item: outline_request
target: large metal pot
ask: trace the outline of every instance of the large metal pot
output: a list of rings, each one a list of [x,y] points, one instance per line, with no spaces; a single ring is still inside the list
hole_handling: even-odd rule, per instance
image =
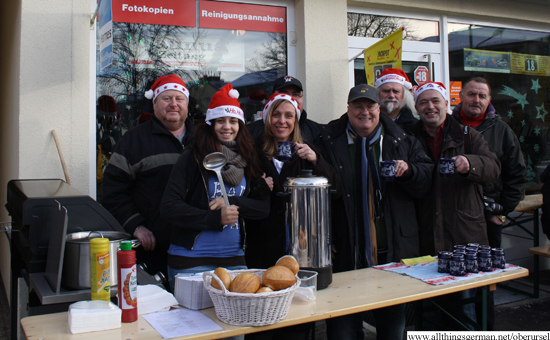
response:
[[[117,252],[121,241],[130,239],[131,235],[127,233],[114,231],[85,231],[67,234],[66,237],[64,261],[62,273],[62,285],[67,288],[72,289],[91,289],[90,248],[90,239],[104,237],[109,239],[110,271],[110,287],[117,287]],[[133,246],[139,246],[138,242]]]
[[[311,170],[303,170],[299,178],[288,178],[285,185],[287,199],[286,220],[290,241],[288,254],[293,255],[299,263],[301,269],[309,269],[318,272],[317,289],[326,288],[332,281],[331,241],[330,236],[331,223],[330,196],[330,184],[326,178],[313,176]]]

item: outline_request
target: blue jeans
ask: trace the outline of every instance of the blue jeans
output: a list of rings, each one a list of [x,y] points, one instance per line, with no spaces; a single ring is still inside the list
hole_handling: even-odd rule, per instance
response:
[[[168,266],[168,281],[173,292],[175,292],[174,287],[175,289],[175,276],[179,274],[184,274],[184,276],[191,276],[197,273],[201,273],[207,271],[214,271],[219,266],[207,265],[205,266],[199,266],[190,268],[182,269],[175,269]],[[233,266],[227,267],[224,269],[231,270],[242,270],[249,269],[245,266],[240,265],[238,266]]]
[[[377,340],[402,340],[405,326],[405,304],[397,305],[373,310],[376,323]],[[343,316],[326,320],[327,330],[327,340],[364,340],[364,335],[363,328],[364,312],[355,314]]]
[[[168,272],[169,276],[168,280],[170,284],[172,291],[175,292],[174,287],[175,289],[175,276],[179,274],[184,274],[184,276],[190,276],[194,274],[203,272],[208,271],[213,271],[219,266],[199,266],[190,268],[182,269],[175,269],[168,266]],[[226,267],[227,270],[242,270],[249,269],[245,266],[234,266]],[[244,335],[237,335],[239,336],[227,337],[222,340],[244,340]]]

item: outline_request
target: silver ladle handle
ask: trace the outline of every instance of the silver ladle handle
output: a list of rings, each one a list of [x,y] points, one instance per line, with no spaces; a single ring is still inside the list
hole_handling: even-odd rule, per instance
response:
[[[224,182],[220,171],[218,170],[216,171],[215,171],[218,178],[218,179],[222,193],[223,201],[224,199],[225,206],[229,206],[228,196],[227,195]]]

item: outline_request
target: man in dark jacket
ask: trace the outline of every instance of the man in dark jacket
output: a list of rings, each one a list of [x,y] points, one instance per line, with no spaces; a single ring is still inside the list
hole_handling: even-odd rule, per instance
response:
[[[489,245],[493,248],[501,248],[502,225],[506,219],[506,215],[513,211],[524,196],[526,168],[519,141],[510,127],[500,120],[494,108],[491,104],[491,90],[487,80],[481,77],[476,77],[466,81],[460,94],[461,103],[453,111],[453,115],[461,124],[470,126],[482,134],[488,145],[490,150],[496,154],[501,164],[501,174],[494,182],[483,184],[483,194],[493,201],[486,202],[485,215]],[[489,291],[488,322],[488,330],[494,330],[494,293]]]
[[[297,79],[291,76],[286,76],[277,79],[274,84],[273,91],[275,93],[282,93],[292,95],[298,103],[301,113],[299,121],[300,132],[305,142],[311,144],[314,142],[321,132],[323,125],[320,124],[307,118],[307,114],[304,108],[303,99],[303,88],[301,82]],[[264,133],[264,121],[261,119],[247,125],[247,127],[254,139],[255,139]]]
[[[141,241],[142,246],[137,249],[137,263],[146,263],[149,272],[154,273],[160,271],[167,276],[167,253],[170,237],[170,226],[160,218],[160,203],[173,166],[182,152],[185,145],[190,142],[193,132],[193,125],[187,118],[187,107],[189,92],[181,78],[173,74],[159,78],[145,95],[148,99],[153,99],[154,114],[150,120],[127,132],[117,144],[104,174],[102,204],[119,222],[128,233]]]
[[[493,199],[495,204],[486,211],[486,217],[489,246],[499,248],[501,244],[501,237],[502,225],[506,219],[506,215],[514,210],[524,196],[526,168],[519,141],[510,127],[500,119],[491,103],[491,94],[490,87],[486,79],[479,77],[468,80],[460,93],[461,102],[453,111],[453,115],[461,124],[470,126],[481,133],[488,144],[490,150],[496,154],[501,163],[501,175],[494,181],[483,186],[483,195]]]
[[[428,82],[418,88],[415,94],[416,109],[421,119],[413,128],[414,135],[418,138],[436,165],[441,158],[452,158],[454,162],[454,174],[450,177],[442,177],[438,166],[435,167],[431,191],[416,203],[421,229],[421,251],[423,255],[436,255],[440,251],[452,251],[454,245],[465,245],[469,243],[487,244],[487,233],[484,212],[482,185],[490,183],[500,175],[500,163],[494,153],[489,150],[487,143],[479,132],[461,125],[446,112],[448,102],[446,88],[440,83]],[[449,295],[439,301],[444,303],[448,300],[459,300],[475,296],[475,289]],[[468,304],[462,306],[462,312],[476,322],[474,304]],[[456,325],[446,324],[452,328]]]
[[[331,122],[325,127],[317,144],[321,149],[324,157],[333,167],[341,179],[341,197],[332,202],[333,270],[337,272],[359,269],[412,257],[419,256],[419,230],[416,220],[414,199],[429,190],[433,165],[420,144],[414,137],[408,135],[388,117],[380,114],[377,90],[370,86],[362,84],[351,89],[348,98],[348,111],[340,118]],[[402,339],[405,322],[404,305],[400,305],[374,310],[377,327],[377,339]],[[329,339],[363,339],[362,322],[364,316],[360,313],[327,320],[327,334]],[[395,179],[387,182],[380,177],[380,160],[395,160]]]
[[[386,115],[399,125],[406,133],[410,134],[411,129],[418,120],[415,116],[416,112],[414,105],[414,99],[411,91],[412,85],[404,71],[400,69],[386,68],[375,82],[379,95],[379,100],[381,108],[381,112]]]

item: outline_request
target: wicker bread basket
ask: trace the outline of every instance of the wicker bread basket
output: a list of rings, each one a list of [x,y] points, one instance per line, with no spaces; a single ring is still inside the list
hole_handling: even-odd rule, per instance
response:
[[[295,291],[300,285],[300,279],[297,277],[296,283],[292,286],[283,290],[265,293],[251,294],[229,292],[219,278],[212,272],[204,272],[203,276],[205,289],[208,291],[215,308],[217,317],[223,322],[234,325],[245,326],[262,326],[272,324],[282,320],[287,316]],[[265,270],[253,269],[251,270],[241,270],[227,271],[232,280],[238,275],[245,272],[256,274],[261,279]],[[222,290],[211,287],[211,280],[216,279],[222,288]]]

